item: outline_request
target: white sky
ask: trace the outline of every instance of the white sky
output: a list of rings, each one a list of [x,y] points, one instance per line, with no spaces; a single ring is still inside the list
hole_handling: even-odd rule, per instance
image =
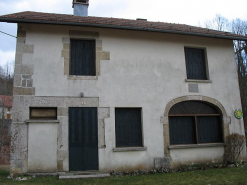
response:
[[[247,5],[247,0],[173,0],[90,0],[89,12],[89,16],[110,17],[134,19],[139,18],[145,18],[151,21],[155,21],[184,24],[195,25],[203,24],[207,20],[212,20],[217,13],[230,20],[238,18],[243,20],[247,20],[247,13],[246,9]],[[54,13],[71,14],[73,13],[72,4],[72,0],[0,0],[0,15],[26,11],[32,11]],[[4,65],[7,61],[13,61],[15,57],[15,46],[16,42],[15,38],[0,33],[0,65]],[[0,23],[0,31],[3,31],[16,36],[16,24]]]

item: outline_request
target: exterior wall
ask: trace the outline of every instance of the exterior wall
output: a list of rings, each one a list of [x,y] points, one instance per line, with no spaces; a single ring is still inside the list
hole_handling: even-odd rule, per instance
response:
[[[214,147],[198,148],[194,148],[190,149],[186,148],[182,149],[173,149],[171,152],[171,156],[174,168],[175,167],[181,165],[186,165],[201,164],[206,163],[210,164],[215,163],[222,163],[223,161],[224,151],[224,147],[222,146],[220,147]]]
[[[164,138],[164,133],[168,129],[166,119],[166,108],[169,102],[184,96],[190,97],[190,99],[198,99],[198,96],[208,97],[209,101],[213,100],[223,107],[225,113],[226,133],[237,133],[244,134],[243,120],[234,118],[234,110],[241,107],[239,88],[232,41],[227,40],[181,35],[108,29],[44,25],[21,24],[18,32],[16,62],[15,72],[13,122],[12,132],[13,136],[12,141],[11,169],[13,173],[28,171],[28,125],[25,121],[29,119],[29,106],[46,107],[58,107],[58,154],[57,158],[58,164],[57,171],[68,171],[68,107],[98,107],[100,113],[98,118],[99,126],[99,171],[149,169],[154,167],[155,159],[170,157],[175,163],[181,161],[197,162],[210,161],[214,162],[215,158],[219,161],[223,161],[223,146],[218,146],[213,148],[183,149],[168,149],[166,143],[169,138]],[[143,117],[142,127],[143,131],[143,145],[147,148],[141,151],[116,152],[115,147],[115,107],[142,107]],[[98,72],[96,77],[91,78],[68,76],[69,50],[69,41],[71,37],[80,38],[93,38],[98,39],[96,62]],[[189,46],[206,48],[209,77],[211,81],[204,83],[200,81],[186,82],[186,70],[184,52],[184,46]],[[189,92],[188,84],[198,84],[199,93]],[[207,150],[209,154],[207,159],[190,154],[196,152],[201,153]],[[84,93],[85,98],[80,98],[80,92]],[[179,155],[179,151],[183,151],[183,156]]]
[[[30,172],[34,171],[35,172],[52,172],[57,171],[57,139],[58,125],[56,124],[47,122],[43,123],[30,122],[29,124],[28,131],[28,171]]]

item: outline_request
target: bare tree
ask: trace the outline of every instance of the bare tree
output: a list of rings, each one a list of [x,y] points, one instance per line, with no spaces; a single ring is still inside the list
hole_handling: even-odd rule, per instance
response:
[[[245,124],[245,133],[247,136],[247,45],[246,41],[242,41],[236,40],[232,43],[234,43],[235,55],[239,82],[241,99],[243,112],[243,117]],[[232,21],[232,32],[236,34],[243,35],[247,35],[247,23],[246,21],[242,21],[239,19],[235,19],[237,20]]]
[[[218,14],[217,14],[213,20],[208,20],[204,22],[203,27],[220,31],[225,31],[229,30],[229,28],[230,24],[228,20],[222,16]]]
[[[5,140],[5,128],[4,130],[5,124],[5,119],[7,110],[10,108],[7,102],[11,101],[10,100],[10,98],[13,94],[13,64],[11,63],[7,63],[4,67],[0,66],[0,106],[0,147],[2,147],[6,141]]]
[[[247,137],[247,43],[246,41],[234,40],[233,42],[234,46],[236,62],[236,66],[238,74],[241,98],[243,112],[243,116],[245,127],[245,134]],[[236,19],[230,22],[225,18],[220,15],[216,15],[216,17],[211,21],[207,21],[204,23],[204,27],[221,31],[226,31],[231,32],[235,34],[247,36],[247,21],[239,20],[241,19]]]
[[[9,61],[4,67],[0,66],[0,95],[5,95],[12,96],[13,90],[13,63],[9,63]]]

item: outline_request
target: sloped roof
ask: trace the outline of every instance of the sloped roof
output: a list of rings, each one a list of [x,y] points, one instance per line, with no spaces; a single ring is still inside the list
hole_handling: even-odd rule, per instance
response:
[[[12,96],[0,95],[0,105],[2,105],[2,103],[3,103],[5,107],[12,107]]]
[[[153,22],[142,20],[135,20],[114,18],[94,17],[89,16],[89,17],[76,16],[72,15],[47,13],[26,11],[28,12],[23,12],[11,14],[0,16],[0,22],[26,23],[52,24],[67,25],[86,26],[97,27],[110,28],[121,29],[136,30],[157,32],[170,33],[190,35],[199,36],[219,38],[225,39],[236,40],[247,40],[247,36],[238,35],[227,32],[220,31],[204,28],[186,25],[184,24],[176,24],[160,22]]]

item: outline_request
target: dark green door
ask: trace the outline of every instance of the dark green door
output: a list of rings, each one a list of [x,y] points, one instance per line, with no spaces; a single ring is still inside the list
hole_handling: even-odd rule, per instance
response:
[[[69,170],[72,171],[98,170],[99,166],[98,161],[98,129],[97,112],[97,108],[69,108],[69,165]]]

